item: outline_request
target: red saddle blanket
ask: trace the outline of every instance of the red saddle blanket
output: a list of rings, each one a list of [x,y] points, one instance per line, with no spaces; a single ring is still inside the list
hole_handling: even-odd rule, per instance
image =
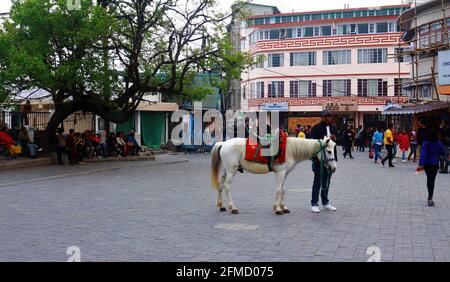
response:
[[[264,148],[258,144],[256,145],[250,145],[249,138],[247,138],[246,143],[246,147],[245,160],[250,161],[266,164],[268,163],[268,161],[265,156],[261,156],[261,150]],[[279,150],[276,156],[275,157],[275,163],[284,163],[286,160],[286,154],[285,156],[286,150],[287,136],[284,134],[280,134],[279,145]]]

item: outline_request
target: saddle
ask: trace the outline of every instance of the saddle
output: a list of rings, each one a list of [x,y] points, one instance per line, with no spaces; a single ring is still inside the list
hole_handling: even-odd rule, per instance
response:
[[[257,145],[250,145],[250,138],[247,138],[246,143],[246,147],[245,160],[265,164],[269,164],[270,157],[261,155],[261,150],[264,149],[270,148],[270,144],[266,146],[261,145],[258,139]],[[280,164],[286,162],[286,152],[287,134],[280,130],[279,139],[279,144],[278,153],[274,157],[274,163]]]

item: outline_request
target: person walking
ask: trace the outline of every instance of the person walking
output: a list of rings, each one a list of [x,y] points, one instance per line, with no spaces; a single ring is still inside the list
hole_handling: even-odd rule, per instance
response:
[[[367,137],[367,132],[366,128],[363,128],[360,124],[360,129],[357,136],[357,143],[358,145],[357,150],[361,152],[364,152],[365,150],[365,141]]]
[[[350,157],[350,159],[353,159],[352,153],[352,149],[354,138],[354,133],[351,126],[348,126],[343,135],[343,139],[345,150],[343,154],[344,158],[346,158],[347,153]]]
[[[374,154],[375,152],[374,162],[377,163],[378,163],[379,158],[381,161],[381,149],[383,145],[384,136],[383,135],[382,130],[378,127],[374,133],[372,139],[372,144],[374,147]]]
[[[63,128],[58,128],[57,131],[57,143],[56,147],[57,159],[57,164],[60,165],[64,165],[64,162],[62,158],[63,153],[66,152],[66,138],[63,133],[65,133],[64,132]]]
[[[410,153],[408,157],[408,161],[410,161],[411,157],[412,155],[413,157],[413,162],[416,162],[417,146],[418,146],[417,135],[416,131],[414,129],[410,129],[409,134],[410,149]]]
[[[329,204],[328,194],[330,185],[331,177],[331,173],[327,169],[323,169],[321,174],[321,165],[320,161],[317,157],[312,160],[312,169],[314,173],[314,177],[312,189],[312,193],[311,208],[313,213],[319,213],[320,211],[318,204],[319,200],[319,194],[320,194],[324,210],[335,211],[337,209]],[[311,130],[310,134],[310,138],[313,139],[322,140],[326,136],[330,137],[334,142],[336,139],[336,135],[337,131],[335,126],[333,125],[332,120],[331,112],[327,110],[323,110],[321,114],[321,122],[314,126]],[[337,152],[335,146],[335,150],[334,154],[337,162]]]
[[[385,133],[384,140],[384,144],[385,144],[388,155],[383,159],[382,158],[381,164],[384,166],[385,161],[388,160],[389,162],[389,167],[394,167],[393,163],[392,165],[393,155],[393,146],[395,145],[394,143],[393,128],[393,124],[391,123]]]
[[[428,200],[428,206],[434,206],[433,196],[435,185],[435,181],[439,167],[439,158],[445,154],[444,147],[440,141],[439,143],[438,131],[432,128],[428,133],[427,141],[424,141],[421,147],[419,162],[419,166],[417,170],[418,171],[424,170],[426,174],[427,178]]]
[[[406,153],[409,149],[410,145],[409,139],[409,135],[406,131],[402,131],[398,136],[397,139],[399,146],[399,148],[402,153],[402,162],[405,163],[406,163]]]

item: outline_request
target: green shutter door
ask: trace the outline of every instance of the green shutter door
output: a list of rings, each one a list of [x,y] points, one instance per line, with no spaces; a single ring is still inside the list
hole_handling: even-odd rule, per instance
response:
[[[164,112],[141,112],[141,136],[142,144],[149,147],[154,148],[160,148],[162,143],[165,143],[165,134],[166,120],[166,116]]]

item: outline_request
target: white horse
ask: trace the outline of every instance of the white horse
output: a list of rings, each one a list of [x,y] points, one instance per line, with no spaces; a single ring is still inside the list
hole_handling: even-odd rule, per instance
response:
[[[233,214],[237,214],[238,210],[232,201],[231,192],[231,184],[235,174],[240,166],[245,170],[251,173],[258,174],[265,174],[270,172],[267,164],[258,163],[245,160],[246,142],[246,138],[234,138],[224,142],[217,142],[212,149],[211,172],[211,181],[212,187],[218,191],[217,206],[220,211],[226,211],[222,198],[222,192],[224,188],[227,198],[228,210]],[[284,202],[285,192],[285,181],[287,176],[295,167],[297,163],[317,156],[322,159],[324,166],[332,172],[336,170],[337,165],[335,160],[334,151],[336,144],[330,138],[326,138],[319,140],[288,137],[286,145],[286,161],[281,164],[274,163],[273,169],[276,175],[276,199],[274,205],[274,212],[279,215],[290,212]],[[224,170],[219,182],[219,171],[221,164]]]

